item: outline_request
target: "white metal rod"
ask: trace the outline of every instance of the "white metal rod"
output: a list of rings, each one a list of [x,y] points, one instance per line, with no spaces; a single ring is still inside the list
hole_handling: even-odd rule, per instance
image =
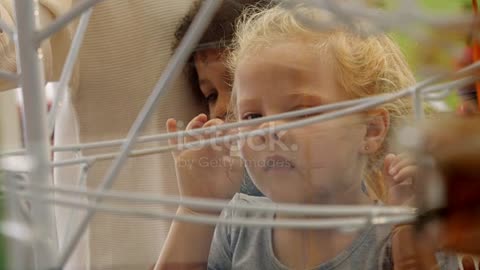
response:
[[[261,124],[262,123],[296,117],[333,110],[344,108],[355,105],[380,97],[381,96],[373,97],[351,100],[304,109],[255,119],[232,123],[228,123],[218,126],[196,129],[188,131],[181,131],[138,137],[138,143],[144,143],[165,140],[189,135],[190,136],[194,136],[214,133],[217,131],[221,131]],[[121,139],[115,140],[101,142],[97,142],[74,145],[57,146],[52,149],[57,152],[72,151],[117,146],[125,142],[125,139]]]
[[[436,92],[445,90],[446,89],[451,89],[465,86],[473,83],[480,79],[480,77],[476,76],[467,76],[467,77],[456,80],[449,82],[437,85],[430,86],[425,88],[422,92],[425,95],[431,94]]]
[[[294,122],[267,128],[254,130],[249,132],[241,132],[237,134],[204,140],[201,140],[189,143],[166,147],[166,149],[170,148],[170,150],[177,149],[184,149],[193,148],[220,143],[229,142],[254,136],[264,136],[264,135],[280,131],[297,128],[317,123],[317,122],[326,121],[363,111],[394,100],[408,96],[420,91],[429,85],[435,83],[443,77],[436,76],[423,81],[412,87],[401,90],[397,92],[379,97],[344,109],[297,121]]]
[[[448,83],[447,83],[435,86],[428,87],[423,91],[422,92],[424,95],[425,100],[438,100],[445,99],[451,92],[452,91],[461,87],[469,85],[479,80],[479,77],[475,76],[471,76]]]
[[[333,106],[327,109],[331,110],[336,109],[335,104],[330,104],[325,106],[325,109],[320,109],[320,107],[276,115],[271,117],[267,117],[241,122],[246,125],[250,125],[262,123],[263,121],[267,122],[288,117],[294,117],[305,114],[317,113],[326,110],[328,106],[332,105]],[[125,140],[121,139],[119,140],[115,140],[100,142],[89,143],[74,145],[59,146],[53,147],[53,151],[76,151],[84,149],[88,149],[121,145]],[[442,77],[446,79],[456,76],[465,76],[470,75],[478,69],[480,68],[480,62],[476,62],[456,72],[443,74],[432,77],[436,80],[441,80]],[[165,137],[165,134],[144,136],[138,138],[138,142],[146,142],[164,139],[172,138],[176,136],[181,136],[181,132],[175,132],[177,133],[172,133]],[[24,149],[10,151],[1,153],[0,156],[11,155],[17,155],[26,154]],[[225,130],[234,127],[227,124],[217,128],[217,130]],[[194,135],[198,135],[206,132],[206,129],[196,129]],[[354,105],[354,103],[349,104],[346,102],[354,102],[358,100],[344,102],[346,106]],[[342,104],[343,102],[339,102],[338,105]],[[214,128],[207,128],[210,129]]]
[[[397,98],[409,95],[412,89],[404,89],[404,90],[392,95],[385,95],[380,98],[371,98],[364,101],[358,105],[346,109],[303,120],[300,120],[293,123],[281,125],[274,128],[268,127],[270,128],[259,129],[239,134],[226,136],[203,140],[199,140],[191,143],[168,146],[156,147],[143,150],[134,150],[128,156],[135,157],[179,150],[220,143],[227,141],[233,141],[248,137],[271,133],[294,128],[297,128],[319,122],[328,120],[364,110],[386,102],[391,101]],[[57,167],[74,165],[86,162],[90,159],[101,160],[108,160],[117,157],[120,153],[106,153],[82,158],[59,161],[52,164],[53,167]],[[464,84],[470,80],[464,80],[461,82],[457,81],[452,83],[448,83],[448,86]],[[420,90],[414,91],[417,95],[421,97],[423,92],[420,88],[413,88]],[[417,106],[420,106],[420,118],[423,113],[422,99]],[[443,89],[440,85],[435,88],[427,88],[430,90]],[[239,125],[243,122],[239,122],[230,125]],[[374,103],[367,103],[368,100]],[[367,106],[358,106],[363,104]],[[379,100],[382,102],[374,102]],[[356,109],[350,110],[355,107]]]
[[[480,62],[475,62],[465,67],[450,75],[451,76],[461,76],[476,75],[478,75],[474,73],[480,68]]]
[[[11,237],[12,238],[8,238],[8,248],[6,249],[6,253],[8,256],[8,261],[7,261],[9,269],[29,269],[29,264],[30,266],[33,262],[27,259],[31,249],[26,244],[19,241],[15,238]],[[5,192],[5,201],[6,217],[8,221],[12,224],[22,224],[23,222],[21,216],[22,211],[19,203],[20,197],[14,192]],[[14,187],[15,180],[13,174],[9,173],[5,173],[2,180],[6,185]]]
[[[221,143],[235,141],[240,139],[244,139],[248,137],[261,136],[275,132],[298,128],[305,126],[314,124],[322,121],[326,121],[354,113],[363,111],[370,108],[375,107],[384,103],[393,101],[393,100],[410,95],[416,88],[408,88],[399,92],[366,102],[348,108],[314,117],[276,126],[259,129],[248,132],[243,132],[233,135],[228,135],[221,137],[204,140],[201,140],[189,143],[170,146],[165,147],[165,151],[169,151],[179,149],[187,149],[194,148]]]
[[[448,89],[446,89],[440,92],[428,94],[429,95],[424,96],[424,100],[431,101],[437,101],[446,99],[454,89],[450,88]]]
[[[99,211],[112,214],[132,216],[145,218],[174,220],[193,223],[216,225],[221,224],[254,227],[296,228],[297,229],[324,229],[361,228],[370,225],[382,225],[389,224],[410,223],[415,220],[415,215],[383,216],[380,215],[376,216],[341,218],[307,219],[296,219],[292,220],[284,219],[263,219],[241,218],[230,218],[214,217],[206,215],[177,215],[173,213],[140,209],[123,208],[106,204],[84,203],[73,200],[65,199],[61,200],[24,192],[17,192],[17,195],[23,197],[42,203],[81,209],[92,211]]]
[[[278,203],[272,203],[268,205],[253,205],[248,204],[242,205],[229,205],[229,200],[224,200],[204,198],[186,197],[180,198],[179,196],[163,195],[161,196],[142,193],[114,191],[103,191],[81,190],[74,187],[64,186],[48,186],[32,185],[32,188],[41,190],[50,193],[64,194],[70,197],[82,197],[108,199],[133,203],[162,204],[172,206],[186,206],[191,209],[208,210],[236,209],[240,210],[283,213],[294,215],[325,216],[334,216],[375,215],[411,215],[417,213],[415,208],[400,206],[357,205],[316,205],[300,204]],[[17,181],[16,188],[27,185]]]
[[[6,151],[1,153],[0,152],[0,157],[9,156],[20,155],[24,155],[26,154],[26,150],[24,149],[17,149],[15,150]]]
[[[120,152],[115,152],[113,153],[109,153],[94,155],[86,157],[63,160],[52,163],[52,167],[62,167],[86,163],[94,161],[112,160],[119,156]],[[158,147],[150,148],[142,150],[135,150],[129,153],[128,157],[138,157],[142,156],[155,154],[168,152],[177,148],[174,146],[164,146]]]
[[[183,144],[168,146],[163,146],[150,148],[139,150],[134,150],[127,156],[132,157],[138,157],[169,152],[183,149],[199,147],[200,144],[208,145],[209,144],[214,144],[220,142],[224,142],[226,138],[230,141],[234,141],[240,139],[244,137],[253,136],[256,134],[255,131],[252,131],[248,133],[243,133],[242,136],[232,137],[225,137],[227,136],[219,137],[214,138],[216,139],[204,140],[200,140],[190,144]],[[76,158],[58,161],[52,163],[52,167],[62,167],[75,165],[88,163],[94,161],[99,161],[110,160],[114,159],[119,156],[120,152],[112,152],[114,153],[109,153],[94,155],[89,156],[80,158]],[[271,131],[267,129],[267,132],[274,132]]]
[[[442,27],[448,25],[454,25],[458,27],[465,26],[462,28],[467,29],[472,25],[472,17],[465,15],[454,15],[444,16],[440,19],[436,16],[423,12],[421,8],[409,6],[409,9],[405,9],[408,5],[402,5],[400,9],[393,10],[388,12],[365,6],[359,5],[354,3],[344,4],[339,4],[338,1],[324,0],[309,0],[305,1],[278,1],[285,7],[291,9],[295,7],[298,3],[306,4],[312,7],[325,9],[337,15],[338,19],[348,26],[351,18],[362,18],[368,20],[372,25],[379,26],[383,32],[387,32],[393,29],[397,30],[401,30],[411,35],[416,35],[416,29],[411,27],[414,24],[425,24],[432,28]],[[313,20],[297,14],[302,20],[311,23],[314,28],[323,26]],[[474,20],[478,20],[476,17]],[[479,21],[474,21],[474,23]]]
[[[208,134],[213,132],[260,124],[267,122],[290,118],[339,109],[366,102],[375,98],[380,98],[383,96],[376,96],[346,101],[309,108],[250,120],[232,123],[228,123],[220,126],[196,129],[189,131],[182,131],[152,135],[142,136],[138,138],[138,142],[144,143],[169,139],[188,135],[195,136],[204,134]],[[125,139],[112,140],[72,145],[56,146],[51,149],[55,152],[78,151],[88,149],[93,149],[97,148],[118,146],[125,142]],[[425,94],[441,90],[448,87],[458,87],[466,84],[475,78],[471,76],[451,82],[432,86],[420,90]],[[439,81],[442,77],[446,78],[454,76],[467,76],[480,68],[480,61],[452,74],[447,74],[436,76],[429,80],[427,85]],[[20,149],[1,153],[0,156],[17,155],[25,154],[25,149]],[[420,89],[419,85],[416,87]]]
[[[31,0],[24,0],[22,1],[15,1],[15,14],[17,23],[19,60],[21,69],[21,80],[24,105],[25,124],[26,130],[25,135],[27,152],[34,162],[29,178],[33,182],[44,185],[53,184],[50,173],[50,142],[47,134],[46,119],[46,113],[47,107],[44,86],[44,79],[41,50],[33,40],[35,36],[39,20],[38,2]],[[37,233],[43,237],[34,242],[35,266],[37,270],[46,270],[51,268],[54,264],[54,259],[57,251],[56,242],[56,229],[53,210],[53,206],[35,204],[31,204],[31,213],[32,221]]]
[[[0,79],[8,80],[11,81],[16,82],[18,81],[18,77],[17,74],[12,73],[4,71],[1,71],[0,69]]]
[[[36,35],[37,44],[40,44],[41,42],[60,30],[71,22],[77,17],[91,8],[96,4],[104,0],[86,0],[79,2],[74,6],[71,10],[66,13],[58,18]]]
[[[343,108],[364,102],[381,96],[370,97],[346,101],[309,108],[255,119],[244,121],[224,124],[220,126],[196,129],[189,131],[180,131],[176,132],[142,136],[138,137],[137,143],[144,143],[171,139],[172,138],[190,135],[191,136],[213,133],[216,131],[220,131],[260,124],[262,123],[312,114]],[[113,140],[87,143],[81,144],[57,146],[52,147],[52,151],[57,152],[69,152],[108,147],[112,147],[122,145],[126,140],[124,139],[116,139],[118,140]],[[0,156],[19,155],[25,154],[25,149],[19,149],[0,153]]]
[[[201,140],[188,144],[172,146],[165,146],[133,151],[128,155],[131,157],[135,157],[160,153],[169,152],[169,151],[195,147],[202,145],[213,144],[226,141],[225,140],[233,141],[250,136],[255,136],[260,134],[264,134],[264,132],[274,132],[278,131],[280,126],[274,129],[268,128],[261,130],[258,129],[250,132],[244,133],[241,135],[234,135],[219,137],[207,140]],[[59,161],[52,163],[52,167],[60,167],[86,163],[94,160],[108,160],[113,159],[119,155],[119,153],[107,153],[92,156]],[[446,87],[456,87],[467,84],[475,80],[472,78],[465,78],[452,82],[431,87],[425,88],[425,93],[429,93],[443,89]],[[301,120],[294,123],[297,128],[302,126],[311,124],[313,119],[307,119],[305,120]],[[157,139],[162,139],[169,136],[169,134],[161,134],[147,137],[144,137],[144,140]],[[319,122],[331,119],[332,118],[328,117],[331,113],[328,113],[319,117],[313,120]],[[337,117],[345,115],[352,112],[340,112],[340,114],[336,113],[334,117]],[[238,122],[240,123],[227,124],[231,126],[239,126],[244,122]],[[419,94],[419,95],[424,92],[419,90],[415,92]],[[364,109],[357,109],[354,111],[359,111]],[[370,98],[366,100],[376,100],[371,98]],[[184,131],[179,134],[186,134]],[[364,104],[364,101],[358,104]],[[288,129],[292,127],[285,127]]]
[[[15,32],[16,32],[14,28],[9,25],[3,20],[0,17],[0,30],[2,30],[9,36],[10,40],[14,41]]]
[[[18,210],[19,210],[22,217],[24,223],[25,222],[31,224],[31,218],[27,203],[24,201],[20,200],[20,198],[16,197],[17,202],[16,203],[18,206]]]
[[[59,83],[56,88],[56,92],[50,112],[48,116],[48,133],[51,137],[54,131],[54,127],[56,119],[57,111],[60,105],[63,100],[65,92],[67,91],[68,85],[72,75],[75,64],[83,39],[85,33],[92,13],[93,8],[91,8],[83,14],[82,14],[73,39],[62,72]]]
[[[81,173],[77,183],[76,184],[77,189],[75,190],[82,189],[87,189],[84,186],[85,183],[87,178],[90,165],[91,164],[84,164],[82,167]],[[62,238],[66,240],[63,241],[67,241],[66,239],[69,239],[72,229],[73,226],[72,222],[74,221],[74,209],[70,209],[69,216],[67,219],[67,221],[64,238]],[[60,242],[59,246],[61,250]]]
[[[331,117],[338,117],[350,114],[353,112],[338,111],[341,113],[328,113],[323,115],[319,118],[315,118],[314,122],[311,122],[313,118],[304,120],[300,120],[290,124],[279,125],[274,128],[269,127],[262,129],[258,129],[248,132],[239,133],[235,135],[230,135],[222,136],[210,139],[200,140],[190,143],[156,147],[142,150],[134,150],[127,155],[130,157],[136,157],[154,154],[164,153],[179,150],[194,148],[209,145],[214,145],[219,143],[230,142],[250,137],[268,134],[284,130],[296,128],[309,125],[316,122],[326,121],[332,119]],[[110,153],[94,155],[86,157],[64,160],[51,163],[53,167],[61,167],[81,164],[93,159],[98,161],[103,160],[110,160],[117,157],[121,154],[117,152],[118,153]],[[364,110],[363,106],[358,112]],[[403,95],[408,95],[408,93],[404,93]]]
[[[175,52],[158,82],[132,126],[127,136],[127,139],[122,148],[121,153],[115,160],[108,170],[105,176],[101,182],[98,189],[103,190],[109,189],[118,175],[121,168],[127,159],[130,151],[136,141],[137,137],[149,119],[160,98],[174,80],[181,72],[189,56],[200,39],[215,13],[222,3],[222,0],[206,0],[203,4],[195,17],[184,38]],[[95,212],[94,210],[89,210],[79,223],[78,230],[74,232],[70,242],[68,242],[64,251],[61,255],[59,262],[60,267],[64,266],[89,223]]]
[[[248,126],[273,121],[294,117],[303,116],[309,114],[313,114],[348,107],[354,105],[360,104],[373,99],[383,97],[381,96],[374,97],[370,97],[329,104],[301,110],[265,117],[240,122],[230,123],[215,127],[201,128],[188,131],[180,131],[172,133],[168,133],[143,136],[138,138],[138,142],[149,142],[161,140],[166,140],[171,138],[180,137],[188,135],[194,136],[204,134],[208,134],[213,132]],[[124,138],[118,140],[114,140],[80,144],[72,145],[56,146],[51,149],[56,152],[75,151],[98,148],[117,146],[125,142]],[[427,93],[439,90],[443,87],[448,87],[451,83],[448,83],[426,88],[422,92]],[[20,149],[1,153],[0,156],[17,155],[25,154],[25,149]],[[475,65],[468,69],[463,70],[460,74],[467,75],[480,67],[480,66],[477,62]],[[432,83],[440,79],[440,77],[436,77],[428,82]],[[463,85],[463,78],[461,84],[459,79],[459,85]],[[447,74],[443,76],[453,76]]]
[[[85,164],[93,160],[96,160],[96,157],[99,156],[105,160],[109,159],[110,154],[103,154],[105,155],[100,155],[92,156],[92,158],[85,157],[70,159],[53,162],[52,163],[52,167],[62,167],[76,165],[81,164]],[[107,157],[106,155],[107,155],[109,156]]]
[[[323,112],[348,107],[353,105],[360,104],[373,99],[383,97],[377,96],[340,102],[332,104],[323,105],[311,108],[264,117],[251,120],[225,124],[217,127],[202,128],[189,131],[180,131],[172,133],[167,133],[143,136],[138,138],[138,142],[150,142],[160,140],[165,140],[176,137],[180,137],[188,135],[194,136],[204,134],[213,133],[211,132],[243,127],[288,118]],[[468,75],[480,68],[480,62],[477,62],[453,74],[446,74],[434,77],[424,82],[424,86],[431,84],[442,79],[442,77],[446,78],[455,76],[469,76],[458,80],[428,87],[421,89],[420,84],[417,84],[417,88],[420,89],[423,94],[427,94],[447,88],[458,87],[469,84],[469,82],[475,81],[475,77]],[[68,151],[77,151],[85,149],[92,149],[96,148],[117,146],[126,141],[123,138],[118,140],[114,140],[81,144],[58,146],[53,147],[53,151],[57,152]],[[81,158],[76,162],[73,160],[60,161],[55,165],[62,166],[86,162],[90,158]],[[25,149],[20,149],[1,153],[0,156],[19,155],[25,154]],[[98,157],[102,159],[114,153],[101,155]],[[157,151],[151,151],[156,153]]]
[[[415,121],[420,121],[424,119],[423,96],[421,92],[421,91],[418,90],[414,92],[412,97],[413,99],[413,105],[414,111]]]
[[[177,137],[188,136],[194,136],[213,133],[213,132],[261,124],[262,123],[290,118],[332,110],[349,107],[350,106],[359,104],[378,97],[367,97],[369,98],[364,98],[323,105],[315,107],[291,112],[283,113],[265,117],[233,123],[229,123],[216,127],[200,128],[189,131],[181,131],[151,135],[142,136],[138,138],[138,143],[142,143],[165,140]],[[120,145],[125,142],[125,139],[121,139],[117,140],[113,140],[80,144],[57,146],[52,147],[52,151],[57,152],[66,152],[116,146]],[[56,166],[62,166],[82,163],[86,162],[88,158],[75,159],[79,162],[70,162],[74,160],[66,160],[53,163]],[[0,153],[0,156],[25,155],[25,149],[19,149]],[[105,157],[114,154],[103,154],[96,156],[91,156],[103,159]]]

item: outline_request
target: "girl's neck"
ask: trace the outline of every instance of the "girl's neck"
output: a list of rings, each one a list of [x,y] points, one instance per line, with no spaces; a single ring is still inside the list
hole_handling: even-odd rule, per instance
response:
[[[284,265],[291,269],[310,269],[332,259],[349,247],[358,235],[358,233],[345,233],[341,232],[337,229],[322,230],[308,229],[273,229],[272,232],[273,249],[276,256]],[[362,190],[360,180],[359,184],[350,187],[339,195],[335,196],[335,199],[329,200],[329,204],[355,205],[370,204],[374,202]],[[309,219],[320,218],[317,216],[311,216],[285,215],[280,213],[275,216],[276,219]],[[326,216],[322,216],[322,218],[333,218]],[[303,202],[309,204],[314,204],[307,202]]]
[[[303,200],[294,202],[287,202],[292,203],[310,205],[321,205],[325,206],[332,205],[371,205],[375,203],[369,196],[369,195],[362,190],[362,186],[360,180],[358,185],[353,185],[347,189],[344,189],[340,191],[330,192],[336,195],[328,195],[328,198],[323,198],[319,199],[315,198],[304,198]],[[318,216],[292,215],[278,213],[275,218],[288,219],[297,219],[314,218],[318,218]],[[327,197],[324,193],[323,195],[313,196],[316,197]],[[279,201],[274,202],[284,203],[285,202]]]
[[[334,204],[355,205],[370,205],[374,203],[373,199],[369,197],[368,193],[363,191],[362,186],[362,182],[360,181],[359,180],[358,184],[353,185],[346,189],[345,190],[342,194],[338,196],[340,198],[334,202],[336,203]]]
[[[272,244],[275,256],[285,265],[291,269],[311,269],[334,258],[349,247],[358,234],[353,233],[351,234],[342,233],[335,230],[307,230],[285,229],[272,229]]]

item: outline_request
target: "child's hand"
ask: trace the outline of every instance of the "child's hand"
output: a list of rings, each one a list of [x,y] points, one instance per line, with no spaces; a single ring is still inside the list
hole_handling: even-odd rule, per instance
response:
[[[173,152],[175,163],[180,195],[183,196],[202,197],[224,199],[230,199],[239,190],[243,174],[243,164],[240,158],[230,156],[230,148],[226,145],[219,144],[212,146],[207,146],[199,148],[182,150]],[[209,120],[205,114],[199,114],[188,123],[186,131],[200,128],[223,124],[225,122],[220,119],[213,119]],[[208,139],[216,136],[223,136],[225,132],[221,134],[190,136],[180,139],[176,138],[169,140],[169,145],[183,144],[190,143],[202,139]],[[168,119],[166,123],[168,132],[177,132],[176,119]]]
[[[383,173],[388,194],[387,204],[392,205],[407,205],[412,203],[414,198],[414,182],[417,171],[417,167],[413,158],[406,154],[401,154],[397,155],[393,154],[389,154],[385,157]]]

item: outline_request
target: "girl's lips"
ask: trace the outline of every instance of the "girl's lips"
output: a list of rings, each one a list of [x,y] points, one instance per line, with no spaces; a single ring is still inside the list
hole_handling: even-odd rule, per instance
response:
[[[271,155],[273,156],[268,156],[265,160],[264,170],[266,171],[277,170],[290,170],[295,168],[295,166],[293,162],[284,157],[280,155]]]

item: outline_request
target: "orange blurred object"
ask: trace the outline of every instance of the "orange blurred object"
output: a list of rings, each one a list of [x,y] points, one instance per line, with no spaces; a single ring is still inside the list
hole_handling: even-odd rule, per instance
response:
[[[480,46],[479,41],[476,34],[475,33],[475,29],[476,25],[474,25],[472,30],[472,37],[473,57],[473,62],[477,62],[480,58]],[[472,5],[475,19],[476,18],[478,17],[478,5],[477,0],[472,0]],[[476,82],[476,89],[477,97],[480,97],[480,82]],[[480,98],[477,98],[478,108],[480,111]]]
[[[427,213],[424,217],[426,222],[437,223],[435,237],[440,247],[446,249],[458,252],[476,254],[480,255],[480,115],[475,115],[471,117],[453,117],[437,120],[426,127],[425,136],[425,142],[429,142],[424,147],[422,156],[431,158],[430,166],[421,166],[419,186],[419,202],[420,212]],[[426,224],[426,231],[432,228]]]

